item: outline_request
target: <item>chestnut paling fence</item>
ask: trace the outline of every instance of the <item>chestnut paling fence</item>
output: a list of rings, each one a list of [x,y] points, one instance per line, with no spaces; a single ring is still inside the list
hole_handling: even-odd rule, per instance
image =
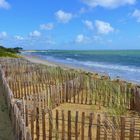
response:
[[[102,114],[96,114],[92,113],[88,114],[84,112],[77,112],[79,111],[73,112],[74,111],[55,110],[55,112],[49,112],[49,110],[43,110],[39,112],[39,108],[36,108],[36,111],[31,111],[33,112],[28,113],[28,118],[26,118],[26,125],[30,128],[32,137],[34,139],[44,139],[42,140],[51,139],[61,139],[66,140],[64,139],[73,140],[77,139],[82,140],[86,140],[90,139],[102,140],[106,139],[106,140],[110,139],[115,140],[124,140],[128,139],[129,140],[133,140],[140,139],[140,130],[139,125],[140,123],[139,118],[119,117],[119,118],[114,116],[110,117],[107,116]]]
[[[25,120],[23,118],[21,114],[21,112],[16,103],[16,101],[10,88],[9,87],[9,86],[6,79],[5,80],[5,75],[3,71],[0,66],[0,90],[1,94],[3,94],[5,98],[6,103],[7,103],[9,114],[13,128],[15,136],[15,140],[30,140],[32,139],[30,133],[29,129],[27,128],[25,124]]]
[[[125,82],[116,81],[112,81],[105,77],[98,77],[95,75],[88,73],[80,72],[73,70],[62,69],[58,67],[51,67],[32,63],[24,59],[0,59],[1,66],[0,73],[1,87],[6,99],[9,109],[9,113],[15,133],[16,139],[34,139],[38,140],[53,139],[80,139],[78,140],[85,139],[122,139],[120,140],[127,139],[140,139],[140,120],[138,116],[134,117],[127,117],[115,116],[111,117],[104,113],[97,114],[95,113],[86,114],[86,112],[75,112],[71,110],[67,111],[63,110],[56,110],[54,109],[64,103],[75,104],[95,105],[99,107],[99,108],[104,107],[110,108],[125,109],[129,110],[140,111],[139,107],[140,103],[140,93],[138,87],[131,85]]]

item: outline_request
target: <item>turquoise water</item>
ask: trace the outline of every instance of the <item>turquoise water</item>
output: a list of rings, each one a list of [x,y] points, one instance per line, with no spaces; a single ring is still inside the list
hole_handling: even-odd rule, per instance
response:
[[[125,80],[130,80],[128,81],[136,82],[140,83],[140,50],[135,50],[115,51],[64,51],[48,50],[50,51],[46,51],[40,52],[41,51],[34,52],[30,52],[31,55],[33,55],[41,57],[42,59],[46,59],[52,61],[79,67],[83,68],[87,70],[94,71],[101,73],[107,74],[113,78],[120,77]]]

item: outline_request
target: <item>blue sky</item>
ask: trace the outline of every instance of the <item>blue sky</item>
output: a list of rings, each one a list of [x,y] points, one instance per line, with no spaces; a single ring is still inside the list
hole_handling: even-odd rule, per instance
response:
[[[13,47],[20,46],[26,49],[76,49],[94,49],[98,50],[103,49],[140,49],[140,1],[136,0],[0,0],[0,44],[9,47]]]

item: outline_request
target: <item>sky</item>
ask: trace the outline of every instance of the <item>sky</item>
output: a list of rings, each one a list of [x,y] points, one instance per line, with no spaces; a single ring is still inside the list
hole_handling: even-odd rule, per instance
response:
[[[19,46],[29,50],[42,49],[46,49],[81,50],[107,50],[136,49],[140,49],[140,0],[0,0],[0,45],[7,47],[15,47]]]

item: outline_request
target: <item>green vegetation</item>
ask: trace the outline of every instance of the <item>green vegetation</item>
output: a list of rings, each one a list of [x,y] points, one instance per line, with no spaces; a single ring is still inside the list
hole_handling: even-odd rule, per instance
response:
[[[10,57],[17,58],[21,57],[17,54],[21,52],[19,51],[23,49],[19,47],[13,48],[6,48],[2,46],[0,46],[0,57]]]

